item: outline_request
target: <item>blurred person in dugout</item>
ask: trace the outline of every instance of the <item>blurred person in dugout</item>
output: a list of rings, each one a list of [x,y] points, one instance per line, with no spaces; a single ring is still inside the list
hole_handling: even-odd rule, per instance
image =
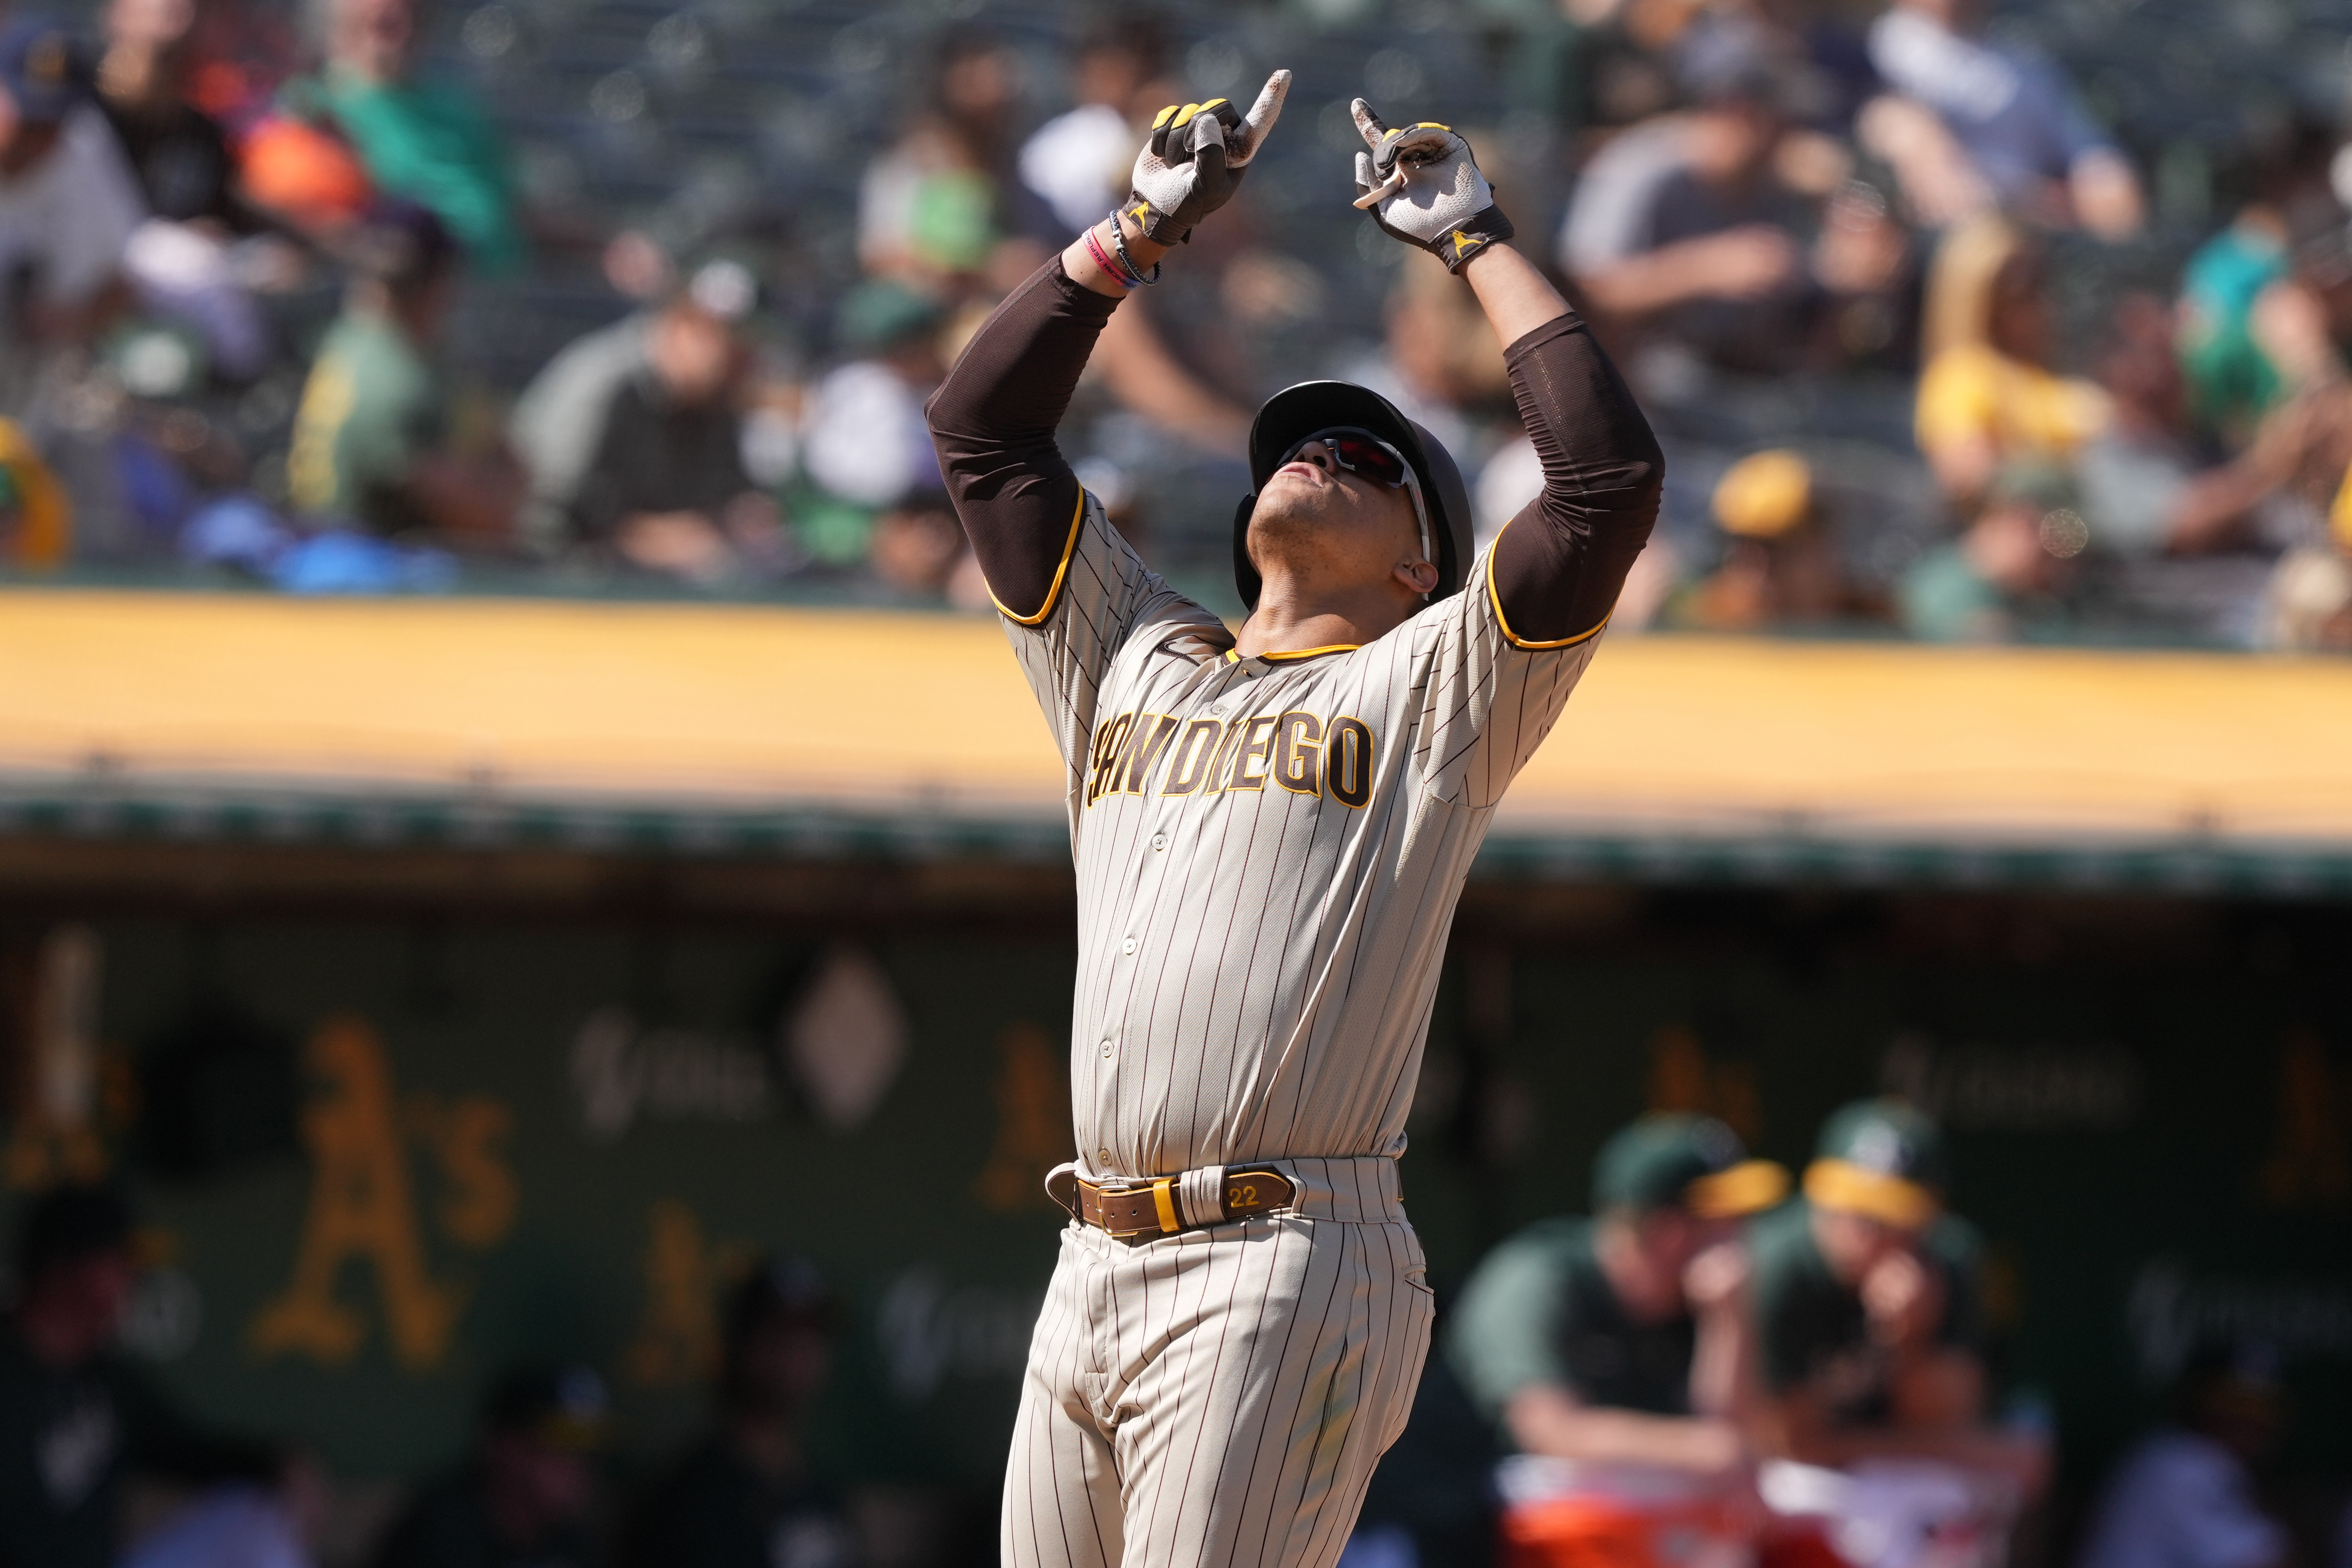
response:
[[[133,297],[123,269],[124,252],[145,213],[136,181],[103,116],[91,101],[86,68],[62,23],[36,16],[19,16],[0,27],[0,344],[9,362],[0,378],[0,406],[21,410],[31,397],[35,377],[46,361],[62,352],[88,349],[125,313]]]
[[[126,1484],[135,1476],[154,1475],[207,1489],[142,1550],[152,1563],[173,1561],[152,1553],[192,1538],[242,1544],[239,1561],[261,1568],[290,1568],[301,1560],[300,1536],[317,1522],[318,1485],[310,1467],[272,1447],[205,1431],[185,1420],[117,1347],[138,1277],[131,1210],[112,1187],[68,1184],[28,1200],[16,1226],[15,1300],[0,1327],[0,1564],[7,1568],[108,1568],[121,1551]]]
[[[1732,370],[1768,374],[1897,353],[1907,343],[1909,243],[1874,191],[1846,179],[1851,162],[1827,139],[1793,130],[1790,114],[1803,87],[1769,33],[1727,26],[1696,39],[1680,70],[1694,105],[1687,111],[1646,121],[1610,141],[1585,168],[1559,237],[1558,259],[1602,320],[1647,337],[1672,342],[1703,361]]]
[[[2194,1352],[2170,1391],[2167,1422],[2119,1459],[2105,1487],[2078,1556],[2078,1568],[2284,1568],[2296,1557],[2288,1531],[2262,1505],[2257,1479],[2276,1445],[2285,1414],[2285,1395],[2274,1357],[2263,1347],[2212,1345]]]
[[[605,1384],[593,1370],[577,1367],[513,1371],[495,1382],[483,1404],[474,1451],[457,1468],[422,1488],[380,1544],[374,1568],[588,1568],[603,1561],[592,1531],[598,1493],[597,1458],[610,1436],[611,1415]]]
[[[279,100],[290,117],[321,127],[355,152],[375,194],[424,205],[437,215],[475,270],[489,276],[510,276],[521,269],[528,251],[506,147],[478,98],[462,83],[419,69],[419,60],[434,17],[427,0],[308,0],[324,60],[317,72],[287,83]]]
[[[1751,1534],[1748,1496],[1749,1452],[1739,1425],[1755,1402],[1754,1341],[1742,1303],[1747,1268],[1736,1222],[1784,1198],[1789,1175],[1772,1163],[1748,1159],[1731,1130],[1710,1118],[1654,1112],[1617,1132],[1600,1150],[1592,1181],[1593,1216],[1543,1219],[1503,1243],[1477,1268],[1447,1326],[1446,1352],[1468,1392],[1517,1452],[1497,1475],[1506,1510],[1500,1527],[1511,1568],[1561,1568],[1605,1563],[1631,1568],[1674,1560],[1659,1547],[1669,1536],[1738,1543]]]
[[[331,528],[354,528],[389,539],[424,537],[482,546],[502,542],[521,496],[521,475],[502,447],[483,454],[457,451],[450,441],[437,344],[453,302],[459,257],[448,231],[433,211],[409,204],[386,204],[363,223],[345,248],[353,271],[342,311],[323,338],[298,405],[287,469],[289,499],[297,510]]]
[[[111,0],[105,12],[106,46],[96,70],[99,100],[141,186],[148,215],[126,245],[125,268],[148,310],[188,325],[201,337],[209,368],[233,383],[249,380],[266,367],[272,347],[270,333],[252,293],[256,285],[290,282],[299,272],[299,258],[281,244],[257,238],[258,219],[236,196],[237,167],[227,134],[219,121],[190,100],[198,13],[196,0]]]
[[[2105,393],[2087,380],[2062,375],[2052,368],[2052,326],[2045,254],[2016,227],[1996,216],[1963,224],[1946,237],[1932,264],[1923,335],[1924,366],[1914,413],[1917,443],[1946,495],[1963,514],[1972,513],[2002,468],[2021,462],[2069,468],[2083,445],[2106,427],[2113,411]]]
[[[1775,1458],[1759,1474],[1759,1490],[1777,1519],[1766,1562],[1786,1568],[1853,1562],[1872,1535],[1854,1525],[1877,1519],[1981,1541],[1993,1562],[2014,1514],[2046,1484],[2051,1456],[2042,1432],[1990,1424],[1979,1236],[1945,1207],[1949,1163],[1941,1130],[1905,1102],[1883,1099],[1848,1104],[1825,1123],[1799,1197],[1750,1225],[1748,1294],[1764,1391],[1757,1440]]]
[[[2129,162],[2086,110],[2057,65],[2026,44],[1985,33],[1986,0],[1897,0],[1869,29],[1868,60],[1888,90],[1864,106],[1854,124],[1861,147],[1894,168],[1907,206],[1921,222],[1937,227],[2006,209],[2048,227],[2078,226],[2113,241],[2137,234],[2146,217],[2137,178]]]
[[[835,1304],[813,1268],[799,1259],[766,1261],[743,1280],[727,1301],[715,1422],[709,1435],[649,1488],[632,1520],[621,1556],[621,1568],[853,1568],[863,1560],[841,1500],[814,1476],[808,1447],[810,1414],[831,1362]]]
[[[525,525],[549,531],[530,542],[545,552],[578,551],[608,555],[633,568],[704,584],[772,574],[781,563],[782,542],[776,506],[746,473],[742,458],[744,405],[753,359],[743,331],[757,300],[757,280],[742,264],[721,259],[698,268],[643,325],[641,359],[576,409],[567,426],[517,423],[543,439],[522,455],[531,466],[531,500]]]
[[[1674,622],[1700,629],[1732,632],[1814,626],[1884,617],[1885,606],[1854,584],[1846,570],[1828,504],[1810,464],[1793,450],[1772,449],[1746,456],[1727,468],[1711,496],[1711,513],[1724,538],[1724,559],[1714,573],[1692,587],[1668,612]]]

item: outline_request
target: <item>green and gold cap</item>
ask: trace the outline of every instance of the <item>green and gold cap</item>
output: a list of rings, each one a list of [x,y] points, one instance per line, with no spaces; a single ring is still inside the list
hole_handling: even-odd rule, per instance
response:
[[[1851,1103],[1834,1113],[1823,1126],[1814,1160],[1806,1170],[1803,1185],[1806,1197],[1819,1207],[1855,1213],[1906,1230],[1923,1230],[1939,1215],[1949,1180],[1948,1155],[1943,1133],[1934,1121],[1901,1100],[1879,1099]]]
[[[1677,1206],[1700,1218],[1737,1217],[1772,1206],[1789,1193],[1788,1172],[1774,1162],[1748,1159],[1737,1134],[1717,1119],[1675,1112],[1652,1112],[1620,1131],[1604,1143],[1595,1163],[1592,1194],[1595,1209],[1625,1208],[1643,1211]]]

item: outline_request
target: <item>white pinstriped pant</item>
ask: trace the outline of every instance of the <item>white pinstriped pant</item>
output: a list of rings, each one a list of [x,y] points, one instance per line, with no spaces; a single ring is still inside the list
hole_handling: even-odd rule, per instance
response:
[[[1346,1544],[1377,1459],[1403,1429],[1418,1384],[1434,1313],[1419,1241],[1393,1199],[1392,1175],[1383,1202],[1339,1205],[1339,1212],[1377,1211],[1379,1219],[1310,1217],[1333,1206],[1303,1194],[1300,1209],[1127,1246],[1087,1226],[1070,1226],[1031,1346],[1003,1498],[1002,1561],[1009,1568],[1331,1568]]]

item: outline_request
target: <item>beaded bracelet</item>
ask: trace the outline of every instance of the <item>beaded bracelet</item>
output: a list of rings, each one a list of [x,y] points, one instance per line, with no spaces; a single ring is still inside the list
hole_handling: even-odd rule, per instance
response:
[[[1155,284],[1160,281],[1162,263],[1156,262],[1148,276],[1134,263],[1128,251],[1118,213],[1114,211],[1109,216],[1113,233],[1113,240],[1118,258],[1139,284]]]
[[[1123,290],[1131,291],[1144,281],[1130,267],[1122,265],[1120,260],[1114,260],[1097,237],[1093,227],[1089,226],[1084,233],[1084,238],[1091,257],[1099,268],[1116,280]]]

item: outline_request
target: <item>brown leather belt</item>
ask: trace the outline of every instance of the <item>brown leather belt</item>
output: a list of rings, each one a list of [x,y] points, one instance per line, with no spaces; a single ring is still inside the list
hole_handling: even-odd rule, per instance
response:
[[[1272,1166],[1255,1165],[1227,1168],[1223,1173],[1221,1215],[1187,1224],[1177,1189],[1182,1177],[1170,1176],[1138,1182],[1096,1184],[1070,1173],[1068,1182],[1048,1184],[1053,1198],[1079,1219],[1129,1245],[1216,1224],[1249,1218],[1291,1205],[1297,1194],[1292,1180]]]

